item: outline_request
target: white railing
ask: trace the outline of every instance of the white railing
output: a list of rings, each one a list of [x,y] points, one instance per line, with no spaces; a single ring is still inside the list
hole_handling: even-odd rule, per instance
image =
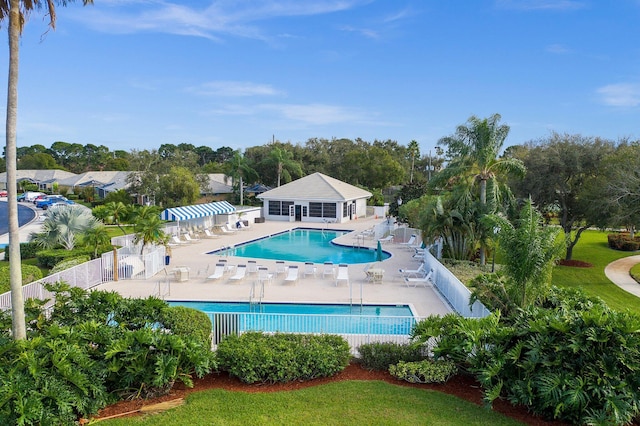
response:
[[[426,271],[433,268],[434,272],[432,279],[434,286],[455,311],[464,317],[473,318],[482,318],[487,316],[491,313],[480,301],[476,301],[470,308],[469,304],[471,292],[452,272],[443,265],[427,250],[425,250],[424,259]]]
[[[73,287],[79,287],[84,289],[88,289],[96,286],[102,283],[102,263],[101,259],[96,259],[48,276],[23,286],[23,297],[25,300],[30,298],[39,299],[49,299],[53,297],[53,294],[49,292],[44,288],[44,284],[63,281]],[[8,292],[0,295],[0,309],[11,309],[11,293]]]
[[[103,253],[102,257],[103,267],[102,278],[104,282],[115,281],[114,268],[114,262],[117,262],[118,279],[149,279],[162,270],[165,266],[165,259],[166,251],[164,246],[153,246],[153,251],[142,254],[142,245],[140,244],[127,246],[117,249],[115,256],[113,252]]]
[[[333,334],[343,336],[349,343],[354,352],[360,344],[375,342],[385,342],[404,343],[408,342],[412,328],[419,319],[415,317],[350,315],[318,315],[296,314],[277,314],[253,312],[251,313],[207,313],[213,324],[213,344],[217,345],[225,336],[232,334],[241,334],[248,331],[260,331],[268,333],[282,332],[291,333]],[[254,309],[258,310],[259,306]]]

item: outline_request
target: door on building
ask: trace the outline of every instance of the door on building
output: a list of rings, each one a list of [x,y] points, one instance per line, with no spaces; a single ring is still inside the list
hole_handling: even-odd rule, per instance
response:
[[[295,205],[295,221],[302,221],[302,206],[300,205]]]

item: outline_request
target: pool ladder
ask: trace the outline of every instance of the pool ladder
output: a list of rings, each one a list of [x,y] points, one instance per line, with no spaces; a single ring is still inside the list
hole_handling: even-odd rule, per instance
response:
[[[260,311],[262,300],[264,297],[264,281],[260,280],[261,281],[253,281],[250,291],[249,299],[250,311],[253,311],[256,306]],[[259,285],[259,293],[257,293],[257,285]]]

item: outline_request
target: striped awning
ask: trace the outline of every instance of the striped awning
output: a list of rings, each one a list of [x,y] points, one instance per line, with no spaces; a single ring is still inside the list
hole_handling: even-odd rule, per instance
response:
[[[177,207],[165,209],[160,215],[162,220],[177,221],[181,221],[215,215],[235,212],[236,208],[226,201]]]

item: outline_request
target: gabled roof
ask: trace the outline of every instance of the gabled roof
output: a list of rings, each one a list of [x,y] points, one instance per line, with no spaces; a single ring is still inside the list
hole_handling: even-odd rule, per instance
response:
[[[369,198],[373,195],[367,191],[320,173],[314,173],[263,193],[256,197],[262,199],[301,200],[336,201],[347,201],[364,198]]]
[[[49,169],[45,170],[16,170],[16,180],[19,181],[27,179],[37,183],[58,181],[75,175],[75,174],[67,171],[56,169]],[[0,175],[0,182],[6,182],[6,172],[2,172]]]

